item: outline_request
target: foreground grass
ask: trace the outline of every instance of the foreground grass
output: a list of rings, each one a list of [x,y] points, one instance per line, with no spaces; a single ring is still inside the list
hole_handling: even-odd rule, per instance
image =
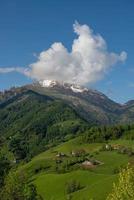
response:
[[[79,199],[82,200],[84,199],[87,200],[91,198],[97,199],[104,200],[108,192],[110,192],[112,185],[113,181],[117,180],[116,179],[116,175],[108,175],[95,173],[90,171],[86,171],[78,170],[79,171],[74,171],[69,173],[63,174],[47,174],[43,173],[36,177],[35,182],[38,192],[47,200],[63,200],[67,199],[66,188],[66,183],[70,180],[76,180],[80,182],[83,187],[84,188],[72,194],[72,199],[77,200]]]

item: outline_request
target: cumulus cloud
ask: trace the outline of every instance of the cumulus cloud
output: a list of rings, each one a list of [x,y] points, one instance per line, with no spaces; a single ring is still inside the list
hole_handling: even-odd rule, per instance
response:
[[[36,62],[30,64],[28,68],[22,71],[17,68],[15,70],[24,74],[34,79],[38,80],[47,79],[51,79],[61,81],[71,82],[81,84],[92,83],[97,81],[101,79],[110,68],[114,65],[119,62],[124,62],[127,57],[127,53],[123,51],[119,54],[114,53],[112,52],[108,52],[106,43],[102,36],[98,34],[94,34],[93,30],[89,26],[85,25],[80,25],[77,21],[73,26],[74,31],[78,37],[73,41],[70,53],[61,42],[57,42],[51,45],[49,49],[41,52],[38,57]],[[9,72],[10,70],[8,67],[7,71]]]

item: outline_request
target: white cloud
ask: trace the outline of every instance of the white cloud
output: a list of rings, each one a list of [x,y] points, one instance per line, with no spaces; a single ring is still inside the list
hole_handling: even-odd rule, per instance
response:
[[[0,73],[9,73],[15,71],[15,68],[11,67],[13,68],[0,68]]]
[[[14,72],[18,72],[23,74],[27,76],[29,76],[29,69],[28,68],[18,67],[4,67],[0,68],[0,74],[9,73]]]
[[[62,43],[59,42],[53,43],[49,49],[41,52],[38,57],[37,61],[29,65],[30,66],[26,69],[15,68],[15,72],[16,71],[23,73],[28,76],[34,79],[38,80],[47,79],[51,79],[60,81],[73,82],[80,84],[92,83],[97,81],[101,79],[110,68],[118,62],[124,62],[127,57],[127,53],[123,51],[119,55],[115,53],[108,53],[107,46],[105,40],[98,34],[96,35],[89,26],[85,25],[80,25],[77,21],[73,26],[74,32],[77,34],[77,38],[73,41],[71,53],[66,49]],[[11,69],[7,68],[7,73]],[[11,67],[12,71],[14,71]]]

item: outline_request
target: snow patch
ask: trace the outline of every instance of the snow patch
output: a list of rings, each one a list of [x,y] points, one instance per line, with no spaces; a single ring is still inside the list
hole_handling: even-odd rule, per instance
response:
[[[77,85],[73,85],[70,87],[72,91],[77,93],[81,93],[85,91],[89,91],[88,90],[87,88],[82,88],[81,86]]]
[[[88,89],[83,87],[79,85],[66,83],[64,82],[60,82],[52,80],[44,80],[39,82],[42,87],[53,87],[57,85],[60,86],[64,87],[66,89],[70,89],[74,92],[77,93],[81,93],[85,91],[88,91]]]
[[[52,87],[56,85],[57,84],[56,81],[52,80],[42,80],[44,81],[40,81],[40,83],[42,86],[43,87]]]

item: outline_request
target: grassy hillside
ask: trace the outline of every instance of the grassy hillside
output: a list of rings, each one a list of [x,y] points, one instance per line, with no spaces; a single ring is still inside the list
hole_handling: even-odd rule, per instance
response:
[[[37,178],[35,182],[36,183],[38,192],[45,198],[49,200],[52,199],[58,200],[63,200],[67,199],[68,195],[66,193],[65,187],[67,182],[71,180],[76,180],[80,182],[84,187],[84,189],[82,189],[79,191],[73,193],[72,195],[72,199],[77,200],[77,199],[81,200],[83,199],[87,200],[93,198],[97,200],[104,200],[107,192],[107,195],[111,187],[112,182],[115,181],[116,176],[112,176],[101,174],[96,174],[91,172],[85,171],[74,171],[76,172],[72,172],[65,174],[57,175],[59,174],[42,174],[39,176]],[[105,190],[104,188],[105,186]]]
[[[37,190],[45,200],[63,200],[67,199],[80,200],[89,200],[87,199],[104,200],[107,195],[111,190],[113,183],[117,180],[119,169],[127,164],[128,162],[133,160],[133,156],[130,156],[126,153],[120,153],[116,150],[102,150],[103,143],[85,144],[80,143],[80,137],[71,140],[51,149],[40,154],[34,158],[28,163],[24,166],[22,168],[27,171],[31,179],[37,187]],[[100,165],[96,165],[95,167],[87,169],[81,167],[81,163],[76,163],[70,167],[66,171],[62,168],[65,163],[76,159],[76,157],[72,157],[70,153],[72,151],[78,151],[82,149],[93,159],[100,161],[101,163]],[[67,191],[67,184],[72,182],[70,181],[75,181],[81,185],[81,188],[77,191],[67,194],[66,189]],[[61,157],[62,162],[58,165],[62,166],[58,172],[56,169],[55,162],[56,156],[59,151],[67,155],[67,157]],[[116,140],[109,143],[112,145],[125,145],[126,148],[129,147],[129,142],[126,140]],[[131,142],[131,146],[134,147],[134,142]]]

